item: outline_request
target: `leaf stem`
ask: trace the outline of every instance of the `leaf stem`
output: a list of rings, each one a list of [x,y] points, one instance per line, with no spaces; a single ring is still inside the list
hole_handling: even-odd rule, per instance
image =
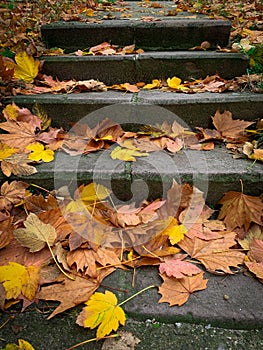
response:
[[[127,299],[118,304],[118,306],[120,306],[129,301],[135,297],[149,289],[153,288],[157,288],[156,287],[155,285],[150,285],[152,286],[149,286],[139,291],[131,296]]]
[[[59,269],[65,276],[71,280],[75,280],[76,279],[72,277],[65,272],[60,266],[54,254],[48,241],[46,241],[48,247],[52,256],[52,259],[53,257],[55,263]]]
[[[89,339],[74,345],[72,347],[65,349],[67,350],[71,350],[83,345],[89,343],[93,341],[97,341],[99,339],[95,338],[91,338],[93,339]],[[114,338],[119,336],[119,334],[115,334],[107,336],[106,336],[100,339],[100,340],[103,339]]]

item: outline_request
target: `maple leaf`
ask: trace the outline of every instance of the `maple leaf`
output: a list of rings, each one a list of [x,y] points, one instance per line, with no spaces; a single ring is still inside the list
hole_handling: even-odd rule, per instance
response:
[[[123,148],[119,146],[118,146],[114,148],[114,149],[111,153],[111,158],[113,159],[117,159],[125,161],[136,161],[136,157],[148,156],[149,154],[147,153],[143,153],[133,149]]]
[[[177,219],[173,219],[171,223],[169,225],[162,233],[163,235],[167,235],[168,236],[171,243],[173,245],[177,243],[183,239],[188,230],[187,229],[184,225],[180,224],[179,226]]]
[[[0,134],[0,141],[4,142],[6,144],[10,147],[14,147],[17,148],[22,151],[26,148],[26,146],[34,142],[36,137],[35,132],[36,127],[33,125],[29,123],[10,120],[6,122],[0,123],[0,128],[8,132],[8,134]]]
[[[143,86],[143,89],[153,89],[161,87],[161,81],[157,79],[152,80],[152,83],[147,84]]]
[[[259,278],[262,283],[263,283],[263,262],[258,263],[256,262],[245,262],[246,267]]]
[[[24,199],[25,195],[26,189],[29,185],[28,184],[21,181],[13,181],[9,184],[7,181],[1,186],[0,205],[0,210],[5,209],[10,210],[12,206],[19,203]]]
[[[38,273],[39,269],[34,266],[28,266],[27,268],[21,265],[14,262],[9,262],[9,265],[5,266],[0,266],[0,282],[3,283],[6,293],[6,299],[16,299],[21,293],[29,300],[33,300],[37,290],[39,277]]]
[[[38,75],[40,63],[39,60],[34,60],[34,58],[33,57],[28,55],[24,50],[23,52],[19,52],[15,57],[16,64],[14,67],[14,78],[23,80],[24,81],[28,83],[32,83],[35,77]]]
[[[186,236],[183,240],[178,243],[181,249],[188,253],[191,257],[198,260],[205,266],[208,271],[212,271],[221,270],[227,273],[231,274],[233,273],[230,268],[230,266],[237,267],[238,265],[243,263],[244,258],[244,254],[238,251],[228,249],[236,244],[235,237],[235,232],[224,233],[221,238],[207,241],[195,237],[191,239]]]
[[[80,198],[81,200],[86,203],[92,203],[101,201],[108,197],[110,193],[110,191],[105,187],[102,185],[93,182],[85,186],[84,185],[79,187],[75,194],[75,198],[81,197]]]
[[[55,229],[52,225],[43,223],[34,213],[30,213],[24,223],[25,228],[19,228],[14,231],[14,235],[21,245],[30,249],[29,252],[37,252],[44,248],[46,244],[50,247],[54,244],[56,237],[57,237]]]
[[[244,250],[250,250],[251,244],[255,238],[256,239],[263,241],[263,227],[256,224],[255,224],[251,226],[243,239],[238,239],[238,242]]]
[[[87,306],[83,308],[82,312],[78,316],[76,323],[83,327],[88,328],[94,329],[98,326],[96,334],[96,338],[100,339],[109,334],[113,330],[117,331],[119,324],[124,325],[126,320],[126,316],[122,308],[116,304],[118,301],[114,293],[105,290],[105,294],[96,292],[95,294],[91,296],[89,300],[85,303]]]
[[[219,132],[221,132],[222,136],[226,138],[231,138],[235,139],[240,137],[242,132],[244,132],[247,127],[253,123],[254,122],[249,122],[237,119],[238,120],[233,120],[232,117],[232,113],[228,111],[223,111],[222,115],[218,109],[213,117],[212,116],[213,123],[216,128]]]
[[[251,223],[252,222],[257,224],[262,225],[263,204],[260,198],[258,197],[246,195],[241,192],[229,191],[223,197],[219,202],[219,204],[224,204],[220,210],[218,218],[224,221],[228,230],[232,230],[237,227],[241,227],[244,226],[246,231],[247,231]]]
[[[33,151],[28,155],[28,159],[32,161],[36,161],[37,162],[41,160],[44,162],[50,162],[54,160],[54,151],[45,147],[40,143],[35,143],[30,145],[29,145],[25,148],[28,150]]]
[[[109,269],[103,272],[97,279],[89,278],[85,278],[76,276],[75,280],[73,280],[62,278],[58,279],[58,283],[47,286],[42,287],[40,291],[37,295],[38,299],[49,300],[55,300],[60,302],[60,304],[52,313],[48,318],[49,319],[62,312],[75,306],[85,302],[96,290],[99,286],[102,279],[115,270],[113,269]]]
[[[162,296],[158,303],[164,302],[168,302],[172,306],[176,305],[180,306],[186,303],[192,293],[205,289],[206,289],[207,283],[208,280],[204,280],[203,277],[204,273],[203,272],[193,276],[189,276],[178,279],[172,277],[168,277],[165,275],[161,275],[162,279],[164,280],[163,284],[159,288],[159,292]]]
[[[0,144],[0,161],[2,161],[7,158],[8,158],[18,151],[17,149],[10,147],[8,145],[1,143]]]
[[[29,161],[26,154],[13,154],[11,157],[7,158],[1,162],[1,169],[5,176],[9,177],[13,172],[14,175],[25,176],[31,175],[37,172],[36,168],[35,167],[28,164]]]
[[[159,269],[160,273],[162,274],[165,272],[168,277],[172,276],[178,279],[180,278],[184,278],[186,276],[192,276],[197,274],[202,273],[202,270],[197,267],[193,264],[186,261],[184,261],[180,259],[166,259],[160,264]]]
[[[174,76],[173,78],[168,78],[167,81],[168,87],[172,88],[173,89],[177,89],[179,88],[181,83],[181,79],[177,77]]]

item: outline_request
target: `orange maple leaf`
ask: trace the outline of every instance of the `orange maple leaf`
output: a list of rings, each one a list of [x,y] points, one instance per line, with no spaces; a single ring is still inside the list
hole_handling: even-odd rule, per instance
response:
[[[158,303],[164,302],[168,302],[172,306],[176,305],[180,306],[184,304],[188,300],[190,296],[193,292],[202,290],[206,288],[208,280],[204,280],[203,277],[204,273],[202,272],[195,276],[187,276],[183,278],[177,279],[173,277],[168,277],[165,275],[161,275],[162,279],[164,280],[163,284],[159,288],[159,292],[162,296]]]
[[[165,261],[164,262],[160,264],[159,269],[160,273],[164,273],[165,272],[168,277],[172,276],[178,279],[180,278],[184,278],[186,276],[190,276],[198,274],[202,272],[202,270],[201,270],[193,264],[189,262],[185,261],[183,261],[180,259],[165,259]]]
[[[244,257],[245,255],[241,252],[229,249],[236,244],[235,237],[235,232],[224,233],[221,238],[207,241],[194,237],[194,239],[191,239],[186,236],[183,240],[178,243],[179,246],[193,258],[197,259],[199,261],[205,266],[208,271],[212,271],[221,270],[227,273],[231,274],[233,273],[230,268],[230,266],[237,267],[238,265],[243,263]]]
[[[247,231],[252,221],[253,222],[262,225],[263,204],[260,198],[258,197],[246,195],[241,192],[229,191],[223,197],[219,202],[219,204],[223,204],[219,214],[218,218],[223,220],[228,230],[232,230],[237,227],[241,227],[244,226],[246,231]]]

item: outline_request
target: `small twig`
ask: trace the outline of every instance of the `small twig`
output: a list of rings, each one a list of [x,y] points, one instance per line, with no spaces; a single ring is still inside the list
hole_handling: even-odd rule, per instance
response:
[[[139,291],[131,296],[127,299],[118,304],[118,306],[120,306],[129,301],[135,297],[149,289],[153,288],[157,288],[156,287],[155,285],[150,285],[152,286],[149,286]]]

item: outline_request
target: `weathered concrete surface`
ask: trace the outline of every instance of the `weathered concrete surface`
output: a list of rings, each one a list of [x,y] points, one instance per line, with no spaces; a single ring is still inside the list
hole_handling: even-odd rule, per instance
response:
[[[67,22],[57,22],[47,25],[42,26],[41,30],[43,39],[49,47],[60,47],[65,48],[68,52],[72,52],[78,49],[85,49],[105,41],[118,45],[124,46],[135,43],[138,47],[149,50],[159,50],[164,49],[172,50],[177,49],[184,50],[199,45],[204,41],[209,41],[213,49],[218,46],[226,46],[228,43],[230,28],[230,22],[223,20],[212,20],[202,15],[185,12],[181,13],[176,11],[176,5],[172,2],[162,1],[160,4],[162,8],[155,8],[148,4],[141,2],[127,2],[119,11],[120,5],[116,4],[111,7],[108,12],[95,12],[93,19],[99,20],[99,23]],[[143,21],[143,17],[155,17],[154,21],[149,22]]]
[[[46,74],[54,76],[61,80],[74,79],[79,80],[94,79],[102,81],[107,85],[119,84],[127,82],[134,83],[143,81],[150,82],[154,79],[166,79],[170,77],[177,76],[184,80],[188,80],[204,78],[208,75],[212,75],[218,73],[222,78],[229,79],[239,76],[245,73],[248,66],[248,58],[244,54],[209,52],[182,51],[178,52],[147,52],[137,55],[130,55],[120,56],[116,55],[110,56],[57,56],[43,57],[44,63],[42,71]]]
[[[263,349],[263,329],[242,330],[217,328],[208,323],[200,325],[177,322],[171,324],[162,323],[150,318],[144,321],[135,320],[128,317],[125,327],[120,327],[120,330],[130,332],[142,341],[134,348],[137,350],[158,350],[162,349],[173,350],[228,350],[232,349],[245,350]],[[60,350],[66,350],[67,348],[85,340],[94,338],[95,332],[78,326],[75,323],[77,316],[77,311],[67,312],[50,320],[46,320],[47,314],[50,314],[49,308],[46,304],[45,313],[34,310],[20,314],[11,312],[2,316],[1,319],[3,322],[10,316],[14,317],[6,326],[1,329],[0,338],[0,346],[2,347],[9,343],[17,343],[17,340],[21,338],[27,340],[34,346],[35,350],[45,350],[49,349]],[[101,341],[88,343],[78,348],[86,350],[100,350],[104,341]]]
[[[263,291],[263,284],[252,277],[244,276],[241,272],[234,275],[225,275],[219,276],[206,273],[204,277],[208,280],[207,288],[190,296],[189,300],[183,305],[170,307],[168,303],[158,303],[161,296],[156,289],[150,289],[136,298],[123,305],[126,312],[134,318],[140,320],[144,320],[147,318],[154,318],[162,322],[172,323],[177,322],[204,323],[225,328],[241,329],[256,328],[263,328],[263,304],[259,302],[261,300]],[[144,267],[136,270],[135,279],[135,287],[131,288],[133,275],[133,271],[128,271],[118,270],[104,280],[103,284],[108,285],[113,285],[121,290],[129,290],[128,295],[118,292],[120,300],[125,299],[139,290],[151,285],[161,285],[162,279],[158,276],[158,267]]]
[[[240,178],[243,183],[245,194],[261,195],[263,186],[263,172],[262,165],[256,162],[250,170],[251,161],[247,159],[233,159],[231,154],[227,153],[226,149],[218,147],[212,151],[204,151],[182,150],[173,156],[165,151],[151,153],[146,157],[138,158],[136,162],[129,163],[111,159],[110,152],[115,146],[114,144],[111,149],[99,151],[85,156],[70,156],[58,151],[54,162],[44,163],[37,166],[38,173],[25,177],[24,180],[53,190],[69,184],[72,194],[81,183],[88,183],[92,181],[102,184],[112,190],[112,196],[115,202],[120,201],[135,201],[139,202],[147,198],[151,200],[166,197],[167,190],[171,187],[174,178],[178,183],[188,182],[204,192],[208,204],[215,205],[225,192],[232,190],[240,191]],[[18,178],[13,175],[10,180]],[[5,179],[2,173],[0,179]]]
[[[223,93],[202,93],[190,94],[156,91],[141,91],[135,94],[112,91],[105,92],[93,92],[77,94],[49,94],[26,96],[15,96],[4,100],[5,105],[13,101],[21,107],[25,107],[32,108],[35,103],[39,103],[44,109],[52,120],[53,124],[58,127],[62,127],[67,130],[75,123],[87,116],[88,120],[95,123],[103,120],[104,118],[109,117],[116,121],[123,123],[127,123],[134,119],[134,122],[143,123],[161,123],[165,120],[172,121],[176,116],[186,123],[189,127],[193,128],[197,126],[204,127],[212,127],[212,122],[211,117],[219,107],[222,113],[225,109],[232,112],[234,118],[249,120],[254,120],[262,117],[263,103],[262,94],[233,92]],[[163,107],[166,111],[161,113],[159,106]]]

